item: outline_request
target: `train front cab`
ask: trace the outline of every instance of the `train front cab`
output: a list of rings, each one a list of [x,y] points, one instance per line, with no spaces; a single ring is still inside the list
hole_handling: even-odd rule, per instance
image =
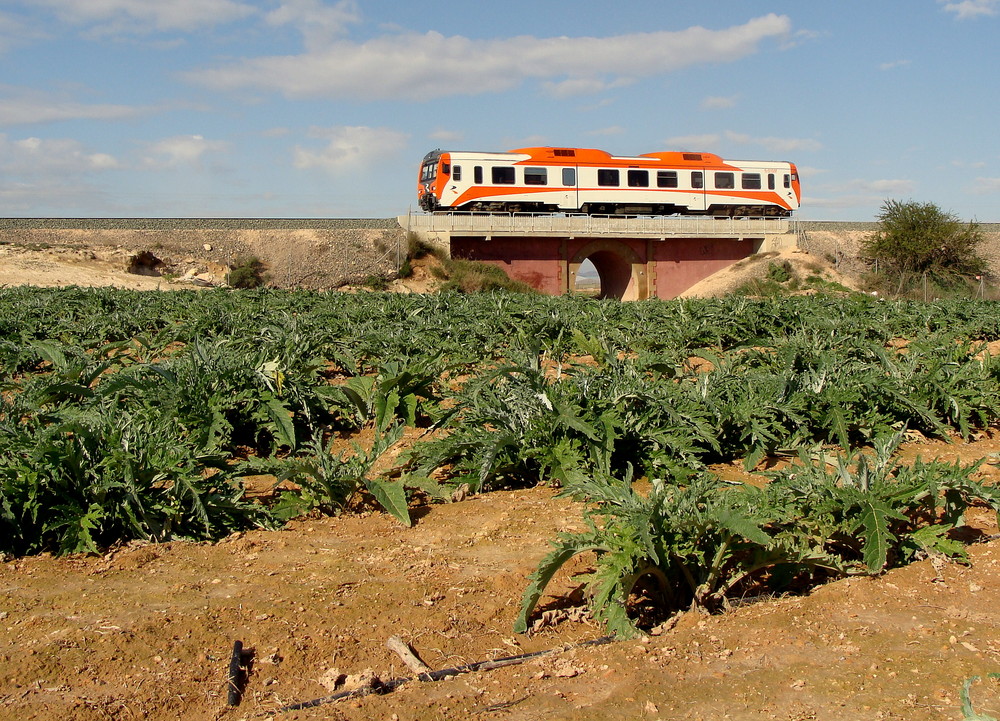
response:
[[[418,180],[417,191],[419,207],[428,212],[432,212],[439,207],[439,200],[441,193],[441,187],[450,168],[447,161],[447,154],[439,151],[432,151],[425,156],[421,165]]]

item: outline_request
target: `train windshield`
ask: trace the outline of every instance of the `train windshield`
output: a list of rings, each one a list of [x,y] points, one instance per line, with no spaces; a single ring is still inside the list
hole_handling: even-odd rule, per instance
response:
[[[437,160],[429,162],[425,162],[422,167],[421,176],[421,182],[428,182],[434,180],[437,174]]]

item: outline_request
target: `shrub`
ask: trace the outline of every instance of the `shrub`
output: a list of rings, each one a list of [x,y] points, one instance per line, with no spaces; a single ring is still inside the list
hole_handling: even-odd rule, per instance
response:
[[[256,256],[237,258],[226,278],[227,284],[235,288],[255,288],[263,286],[270,282],[270,277],[266,272],[266,265]]]
[[[365,287],[375,291],[384,291],[388,289],[389,285],[389,281],[385,276],[373,274],[366,277],[362,283]]]
[[[441,291],[455,290],[463,293],[486,292],[501,290],[522,293],[535,293],[536,291],[525,283],[511,279],[502,268],[481,262],[465,260],[450,260],[444,267],[444,272],[448,279],[441,287]]]
[[[407,257],[411,259],[419,259],[431,254],[441,259],[442,254],[439,249],[421,239],[418,234],[411,232],[407,234]]]
[[[956,275],[974,275],[983,273],[988,265],[978,252],[984,237],[975,222],[964,224],[953,215],[945,212],[932,203],[905,202],[886,200],[879,213],[877,229],[862,244],[862,254],[881,268],[899,275],[898,293],[911,286],[918,276],[928,275],[941,285],[954,281]]]
[[[790,262],[786,261],[782,263],[771,262],[768,267],[767,278],[778,283],[784,283],[792,278],[791,267]]]
[[[413,268],[410,257],[405,257],[398,271],[398,276],[401,278],[410,278],[413,274]]]

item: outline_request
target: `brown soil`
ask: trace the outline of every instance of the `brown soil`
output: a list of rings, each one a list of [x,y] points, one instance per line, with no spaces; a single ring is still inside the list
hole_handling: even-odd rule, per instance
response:
[[[279,531],[239,533],[217,544],[131,544],[102,556],[6,558],[0,568],[0,719],[254,719],[291,704],[330,695],[341,677],[353,684],[368,669],[382,681],[413,675],[384,644],[394,634],[409,642],[430,668],[445,668],[597,639],[603,632],[574,609],[578,584],[569,573],[558,577],[541,607],[552,621],[529,636],[511,632],[528,576],[557,532],[581,528],[579,507],[545,487],[471,497],[456,503],[415,509],[416,523],[408,529],[381,513],[300,520]],[[573,648],[496,670],[464,674],[434,683],[408,682],[391,694],[366,696],[278,714],[275,718],[422,721],[445,719],[651,719],[901,719],[914,720],[962,719],[960,692],[965,679],[1000,671],[1000,543],[993,515],[977,511],[968,519],[986,535],[970,547],[971,565],[922,561],[874,579],[839,580],[805,595],[748,603],[716,616],[685,613],[673,628],[643,640]],[[997,459],[1000,436],[984,434],[970,443],[910,442],[903,458]],[[226,674],[235,639],[253,652],[242,705],[227,708]],[[1000,715],[1000,684],[985,679],[971,686],[977,712]],[[27,264],[18,282],[44,283],[45,269]],[[716,470],[729,480],[754,481],[734,464]],[[1000,467],[986,464],[981,474],[1000,481]],[[571,571],[585,571],[589,559],[581,558]]]
[[[336,692],[333,680],[370,671],[384,681],[412,674],[384,644],[394,634],[410,642],[429,667],[446,668],[599,638],[602,631],[571,608],[528,637],[511,632],[525,580],[557,532],[580,528],[579,508],[542,487],[529,490],[493,493],[417,510],[415,527],[407,529],[382,513],[301,520],[280,531],[239,533],[217,544],[133,544],[99,557],[9,559],[0,569],[0,716],[45,719],[186,719],[249,718]],[[277,715],[288,719],[661,719],[958,718],[959,694],[964,679],[1000,670],[997,568],[1000,563],[1000,541],[972,544],[970,566],[924,561],[877,578],[834,582],[805,596],[779,598],[743,605],[716,617],[685,613],[673,629],[643,640],[572,649],[505,668],[462,675],[435,683],[410,682],[388,695],[350,699]],[[239,639],[254,655],[242,705],[228,710],[225,679],[233,642]],[[909,446],[906,454],[967,459],[998,452],[1000,440],[986,438],[971,444],[929,443]],[[569,574],[558,578],[541,610],[573,607],[577,585]],[[997,687],[978,683],[973,697],[980,712],[1000,709]],[[997,530],[992,518],[978,511],[970,520],[990,535]],[[986,466],[985,475],[1000,478],[996,466]],[[573,570],[586,570],[585,558]]]
[[[128,272],[130,261],[134,254],[119,248],[92,248],[68,246],[56,246],[36,249],[0,244],[0,286],[28,285],[45,287],[72,286],[90,287],[97,286],[110,286],[139,290],[154,290],[183,286],[172,284],[163,276],[143,275]],[[192,287],[190,283],[182,287]]]

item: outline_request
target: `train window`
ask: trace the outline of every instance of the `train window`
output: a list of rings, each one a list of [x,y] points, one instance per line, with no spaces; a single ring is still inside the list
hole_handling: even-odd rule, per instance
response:
[[[608,187],[616,187],[620,185],[620,181],[619,170],[615,169],[598,169],[598,185]]]
[[[791,186],[791,176],[788,174],[784,174],[783,178],[783,182],[784,188],[790,188]]]
[[[527,185],[547,185],[547,169],[543,167],[525,167],[524,172],[524,183]]]
[[[455,165],[452,169],[452,179],[456,181],[461,181],[462,171],[461,166]]]
[[[575,168],[562,168],[562,185],[570,187],[576,187],[576,173]]]
[[[695,189],[702,189],[704,185],[703,171],[693,171],[691,174],[691,187]]]
[[[633,170],[631,169],[627,171],[627,181],[629,187],[649,187],[649,173],[645,170]]]
[[[770,173],[768,175],[768,190],[774,190],[776,186],[775,175],[776,174]]]
[[[441,169],[442,174],[447,175],[451,173],[450,164],[448,163],[443,163],[442,162]]]
[[[556,148],[552,150],[555,157],[575,157],[575,149],[568,149]]]
[[[424,181],[430,181],[435,177],[436,173],[436,165],[433,163],[428,163],[423,166],[423,170],[421,180]]]
[[[474,166],[474,184],[483,184],[483,170],[482,166]]]
[[[759,173],[744,173],[742,176],[742,189],[757,190],[761,189],[761,177]]]
[[[735,188],[735,182],[734,173],[728,172],[717,172],[714,174],[715,188],[720,189],[731,189]]]
[[[491,169],[491,175],[493,184],[515,184],[515,169],[511,166],[498,166]]]
[[[676,171],[657,171],[657,187],[664,188],[678,188],[678,176]]]

